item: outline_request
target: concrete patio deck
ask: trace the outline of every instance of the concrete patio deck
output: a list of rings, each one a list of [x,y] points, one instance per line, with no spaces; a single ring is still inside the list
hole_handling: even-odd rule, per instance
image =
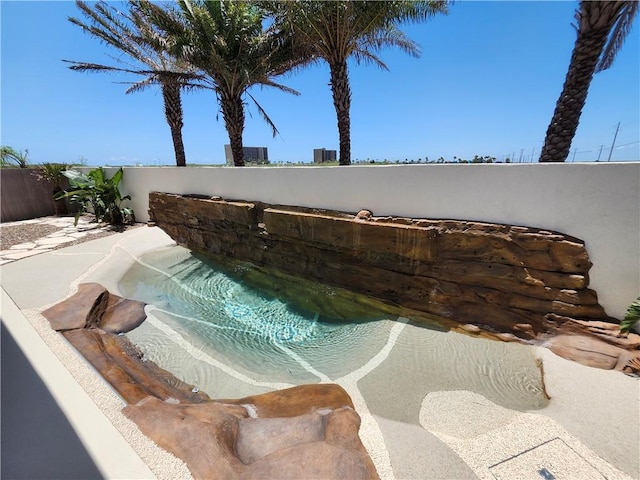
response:
[[[67,297],[75,284],[107,259],[115,246],[124,241],[142,250],[160,237],[156,230],[145,227],[66,248],[28,257],[0,266],[2,333],[2,478],[189,478],[184,465],[162,452],[149,441],[140,440],[136,427],[116,415],[123,403],[58,334],[40,327],[35,318],[42,309]],[[425,477],[407,466],[395,464],[390,478],[460,478],[446,475],[446,461],[465,466],[479,478],[580,478],[638,478],[640,474],[637,446],[640,420],[640,383],[620,373],[592,369],[561,359],[541,348],[539,354],[545,363],[546,385],[552,399],[550,405],[534,414],[510,411],[476,398],[472,392],[443,392],[425,399],[432,412],[442,411],[432,418],[429,429],[451,452],[451,457],[431,460],[444,463]],[[416,445],[408,427],[389,420],[384,421],[385,441],[395,459],[411,462],[411,452],[429,445]],[[483,415],[501,415],[506,413],[510,420],[497,425],[475,421]],[[471,404],[480,405],[475,412],[462,411]],[[126,270],[126,265],[114,265],[114,271]],[[453,417],[448,413],[458,408],[459,415]]]

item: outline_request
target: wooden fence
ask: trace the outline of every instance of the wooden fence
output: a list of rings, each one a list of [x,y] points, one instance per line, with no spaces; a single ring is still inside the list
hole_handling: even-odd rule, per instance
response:
[[[1,222],[6,222],[29,219],[56,214],[55,203],[53,199],[53,185],[49,182],[38,179],[35,174],[37,170],[33,168],[2,168],[0,172],[0,192]]]

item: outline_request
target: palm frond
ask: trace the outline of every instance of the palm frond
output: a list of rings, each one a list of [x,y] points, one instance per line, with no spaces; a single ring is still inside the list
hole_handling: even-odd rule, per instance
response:
[[[297,96],[301,95],[300,92],[290,87],[277,83],[270,78],[266,78],[258,83],[261,85],[275,88],[281,91]]]
[[[418,23],[423,22],[438,14],[448,14],[448,7],[454,3],[452,0],[421,0],[419,1],[393,1],[396,12],[394,15],[394,21],[397,23],[403,23],[407,22],[414,23]]]
[[[152,78],[148,77],[131,85],[125,92],[127,94],[140,92],[150,86],[158,83]]]
[[[364,63],[368,63],[373,64],[386,71],[390,71],[389,70],[388,66],[378,57],[371,52],[365,49],[355,49],[352,54],[353,59],[355,60],[357,64]]]
[[[279,134],[279,132],[275,125],[266,112],[253,96],[248,92],[246,92],[247,96],[252,100],[260,115],[266,123],[270,126],[272,130],[272,134],[274,138]]]
[[[625,1],[622,9],[619,14],[618,18],[596,68],[596,72],[603,71],[611,67],[619,51],[631,30],[633,25],[634,20],[638,13],[640,4],[636,1]]]
[[[146,57],[148,57],[144,43],[134,41],[135,35],[132,18],[101,0],[95,4],[93,8],[83,1],[77,0],[76,4],[86,18],[88,23],[74,17],[69,17],[68,20],[81,28],[87,33],[95,37],[110,46],[141,62]]]
[[[70,22],[78,26],[91,35],[119,51],[136,62],[141,66],[141,70],[166,71],[180,72],[186,74],[190,73],[193,69],[189,64],[179,61],[171,56],[167,49],[167,39],[162,39],[161,32],[154,28],[148,17],[143,14],[140,5],[146,2],[130,0],[127,4],[130,12],[124,13],[112,6],[101,0],[92,7],[82,1],[77,0],[76,4],[87,19],[85,22],[73,17],[68,18]],[[135,70],[138,66],[131,66],[131,70]],[[162,10],[160,6],[155,7]]]
[[[419,58],[421,53],[419,45],[409,38],[401,31],[393,27],[391,27],[375,33],[375,34],[368,37],[366,39],[368,45],[377,50],[381,50],[385,47],[394,47],[398,48],[405,53],[415,58]]]
[[[0,146],[0,165],[5,166],[13,164],[21,168],[26,168],[28,164],[28,156],[29,150],[25,148],[24,152],[15,149],[9,146]]]
[[[83,72],[87,71],[108,72],[121,72],[139,74],[143,73],[139,70],[133,70],[117,67],[85,62],[80,62],[68,60],[63,59],[62,61],[66,63],[73,64],[67,68],[76,71],[81,71]]]

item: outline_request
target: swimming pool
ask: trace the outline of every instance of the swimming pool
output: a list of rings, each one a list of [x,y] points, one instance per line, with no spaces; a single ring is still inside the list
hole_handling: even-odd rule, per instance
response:
[[[469,390],[480,394],[501,406],[521,410],[539,409],[546,405],[540,372],[532,351],[524,345],[496,342],[441,330],[371,310],[370,315],[346,319],[338,319],[299,307],[310,303],[285,301],[247,286],[237,275],[193,254],[189,250],[177,246],[144,254],[121,278],[119,288],[124,296],[147,302],[148,321],[128,335],[145,353],[146,357],[215,398],[239,397],[305,383],[332,382],[357,388],[373,412],[399,421],[417,423],[421,401],[430,392],[449,390]],[[331,289],[322,285],[324,302],[330,301]]]

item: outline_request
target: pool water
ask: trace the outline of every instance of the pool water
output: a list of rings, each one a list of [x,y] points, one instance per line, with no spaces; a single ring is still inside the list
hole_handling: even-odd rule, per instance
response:
[[[179,246],[144,254],[120,280],[119,289],[123,296],[146,302],[148,318],[142,326],[128,334],[149,359],[216,398],[239,397],[305,383],[332,382],[358,387],[374,412],[392,419],[417,423],[420,405],[427,392],[446,390],[472,390],[505,407],[523,410],[541,408],[546,404],[539,371],[532,352],[527,346],[486,340],[430,328],[371,310],[370,316],[347,319],[337,319],[306,310],[245,285],[235,276]]]
[[[306,311],[264,294],[244,285],[210,263],[191,255],[189,251],[178,247],[144,256],[121,280],[119,286],[123,295],[143,301],[153,306],[150,310],[155,323],[161,322],[181,336],[200,351],[206,351],[239,369],[244,373],[251,372],[261,377],[310,382],[318,381],[323,377],[338,377],[348,373],[351,366],[346,360],[352,356],[369,357],[375,354],[381,343],[386,327],[379,320],[380,316],[373,312],[371,317],[347,321],[330,318]],[[306,365],[314,365],[313,369],[302,367],[300,360]]]

